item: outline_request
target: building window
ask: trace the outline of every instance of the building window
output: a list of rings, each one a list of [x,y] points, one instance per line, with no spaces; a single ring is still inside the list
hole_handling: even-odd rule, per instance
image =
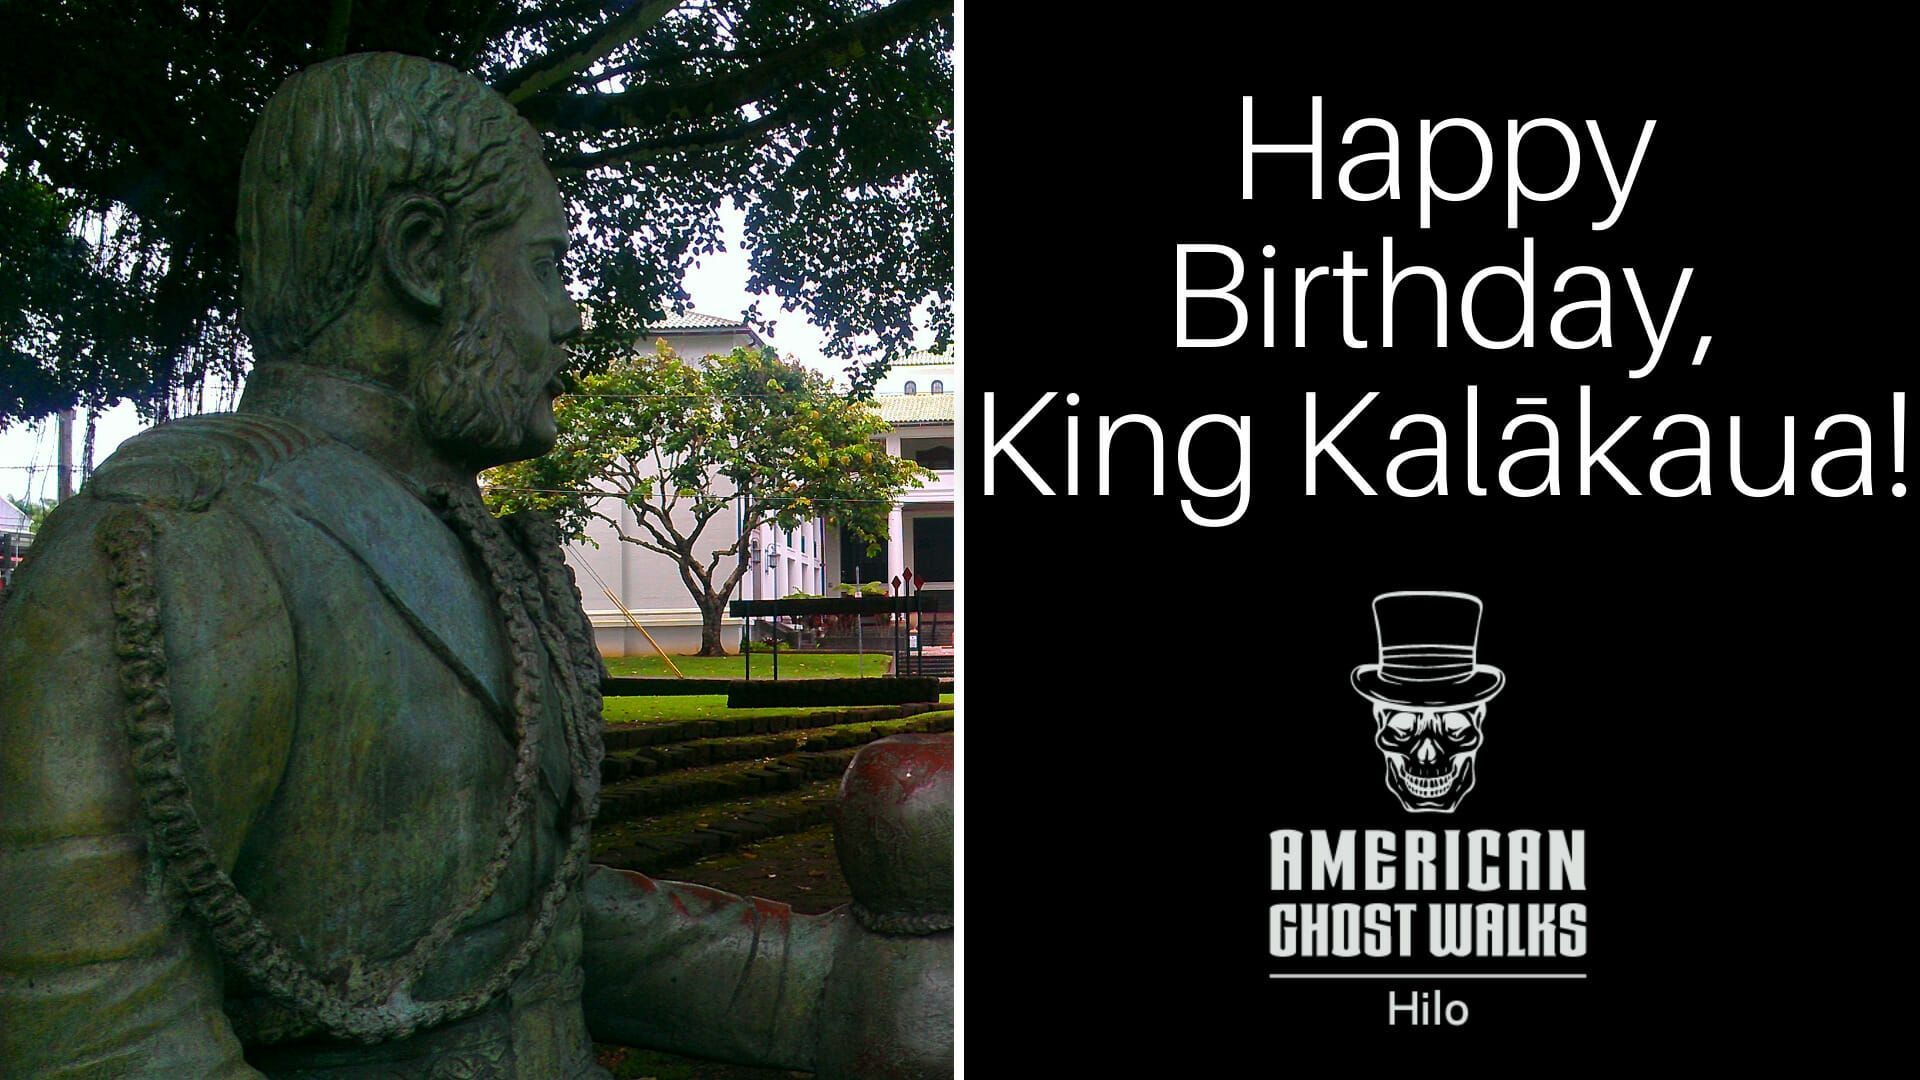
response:
[[[915,395],[917,392],[917,386],[915,382],[910,380],[905,383],[903,391],[905,395]]]
[[[876,545],[870,554],[868,542],[856,538],[852,532],[843,525],[841,529],[840,545],[840,581],[845,582],[865,582],[886,581],[888,577],[887,545],[884,540]]]
[[[944,392],[943,382],[940,380],[935,380],[931,383],[930,392],[934,394],[939,394]]]
[[[930,581],[954,581],[954,522],[952,517],[917,517],[913,519],[912,566],[916,575]]]

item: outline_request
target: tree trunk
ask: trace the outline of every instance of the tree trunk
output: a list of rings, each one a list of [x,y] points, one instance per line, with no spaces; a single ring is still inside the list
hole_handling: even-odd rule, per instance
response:
[[[703,602],[699,605],[702,616],[702,644],[698,655],[705,657],[726,655],[722,641],[722,617],[725,607],[719,604]]]

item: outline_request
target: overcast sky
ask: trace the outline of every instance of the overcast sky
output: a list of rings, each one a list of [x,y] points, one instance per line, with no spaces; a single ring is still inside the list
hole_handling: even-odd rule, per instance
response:
[[[729,204],[720,211],[728,251],[707,257],[685,279],[696,312],[736,319],[756,297],[746,290],[748,250],[741,246],[743,214]],[[56,494],[54,421],[50,418],[42,424],[16,426],[0,433],[0,496],[34,499],[51,498]],[[775,313],[776,330],[767,339],[781,354],[831,374],[839,374],[845,361],[821,357],[820,346],[825,334],[798,312],[782,310],[775,297],[763,297],[762,310]],[[101,415],[96,431],[95,464],[104,460],[120,443],[143,428],[132,406],[124,403]],[[74,462],[80,465],[85,417],[77,417],[74,439]]]

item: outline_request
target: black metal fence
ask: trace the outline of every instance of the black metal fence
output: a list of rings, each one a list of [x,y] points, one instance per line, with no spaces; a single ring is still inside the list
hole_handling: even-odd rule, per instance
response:
[[[778,679],[779,655],[786,648],[891,654],[894,675],[951,673],[951,655],[926,657],[926,650],[953,644],[954,593],[950,590],[903,591],[900,595],[773,599],[769,600],[735,600],[729,603],[729,614],[746,621],[746,678],[753,678],[756,645],[779,642],[766,656],[771,676]]]

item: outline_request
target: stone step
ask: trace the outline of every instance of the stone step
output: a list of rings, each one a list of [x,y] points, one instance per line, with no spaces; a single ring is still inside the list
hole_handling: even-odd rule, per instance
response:
[[[631,778],[646,777],[677,770],[758,758],[765,758],[805,750],[835,749],[871,740],[860,736],[871,727],[889,734],[918,728],[900,726],[916,717],[952,712],[937,706],[922,706],[911,713],[897,717],[881,714],[861,716],[848,723],[842,714],[820,718],[840,721],[835,723],[811,724],[773,733],[702,738],[626,750],[610,750],[602,764],[602,782],[609,785]]]
[[[729,893],[754,896],[791,905],[795,913],[818,913],[851,902],[850,887],[838,862],[833,824],[825,823],[791,833],[771,835],[669,870],[668,876],[713,887]]]
[[[618,822],[712,802],[787,791],[816,780],[838,777],[850,762],[858,747],[790,754],[779,757],[691,769],[662,776],[630,781],[603,789],[597,824]]]
[[[609,725],[604,729],[604,743],[610,754],[617,751],[703,739],[772,733],[866,721],[888,720],[951,707],[935,702],[898,705],[866,706],[773,713],[750,710],[741,714],[691,720]]]
[[[934,655],[920,656],[908,655],[901,658],[901,670],[904,674],[930,676],[942,679],[951,679],[954,673],[955,664],[953,655]]]
[[[599,822],[614,822],[699,803],[791,789],[815,778],[840,776],[860,746],[886,736],[910,732],[951,731],[954,715],[948,710],[875,723],[868,722],[772,735],[709,739],[610,756],[608,771],[627,770],[602,790]]]
[[[683,810],[644,821],[617,824],[603,831],[596,824],[593,860],[604,865],[656,875],[707,856],[741,847],[775,836],[786,835],[830,823],[840,777],[837,772],[831,778],[815,779],[781,795],[730,801],[722,805]]]

